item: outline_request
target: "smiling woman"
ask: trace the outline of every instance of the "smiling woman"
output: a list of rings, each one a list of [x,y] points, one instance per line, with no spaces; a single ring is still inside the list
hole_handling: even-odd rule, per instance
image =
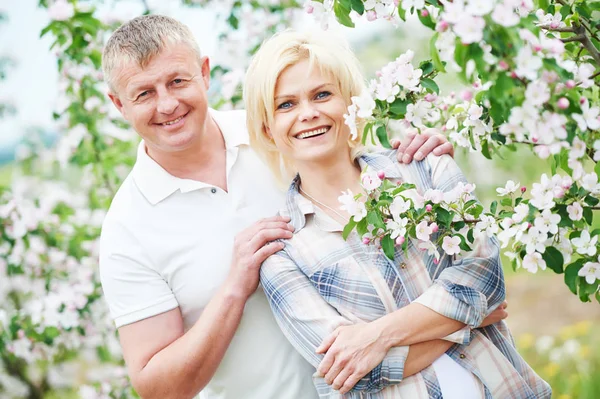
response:
[[[365,87],[357,60],[342,40],[327,32],[316,35],[287,31],[265,42],[252,61],[246,80],[245,97],[251,145],[267,159],[274,173],[286,180],[294,174],[281,215],[289,217],[294,228],[294,237],[284,240],[284,249],[269,257],[261,266],[261,282],[279,325],[296,350],[315,367],[314,383],[321,397],[386,399],[443,397],[447,399],[518,398],[549,398],[550,389],[515,351],[502,312],[505,289],[497,239],[484,235],[478,238],[473,251],[460,259],[448,256],[439,261],[410,243],[405,252],[397,246],[393,259],[365,244],[356,233],[350,233],[346,241],[341,233],[350,216],[346,208],[341,208],[337,198],[344,190],[351,197],[362,191],[361,172],[367,169],[394,184],[411,183],[420,193],[430,188],[447,192],[465,180],[456,163],[448,156],[437,157],[430,155],[420,162],[400,164],[394,151],[383,153],[362,148],[345,123],[346,115],[352,97],[359,96]]]

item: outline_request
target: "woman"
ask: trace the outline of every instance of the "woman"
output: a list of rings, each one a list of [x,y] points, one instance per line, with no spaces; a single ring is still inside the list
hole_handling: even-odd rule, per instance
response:
[[[285,249],[267,259],[261,268],[261,281],[279,324],[292,344],[317,370],[313,380],[321,397],[374,398],[550,398],[550,389],[516,352],[509,332],[502,321],[479,329],[486,316],[502,303],[505,291],[497,240],[481,237],[470,256],[457,260],[445,257],[437,266],[430,257],[410,244],[407,254],[397,251],[395,261],[390,261],[383,253],[363,244],[354,232],[345,242],[341,233],[350,216],[339,207],[338,197],[343,189],[361,193],[360,174],[362,169],[381,171],[391,180],[414,183],[422,192],[429,187],[448,191],[465,178],[451,158],[429,156],[423,161],[408,165],[396,163],[395,152],[369,153],[359,146],[360,137],[353,141],[343,119],[352,96],[359,96],[365,86],[356,58],[344,43],[325,31],[314,35],[288,31],[275,36],[265,43],[255,56],[249,69],[244,90],[251,144],[268,162],[275,174],[285,181],[296,175],[289,189],[282,214],[288,215],[295,230],[293,238],[287,241]]]

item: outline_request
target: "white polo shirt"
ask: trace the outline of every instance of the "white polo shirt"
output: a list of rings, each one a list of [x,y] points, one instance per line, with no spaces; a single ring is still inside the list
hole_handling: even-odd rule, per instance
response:
[[[140,145],[135,166],[116,194],[103,224],[100,251],[100,274],[105,297],[117,327],[125,325],[180,307],[183,316],[185,332],[191,328],[228,274],[235,235],[261,218],[275,215],[285,199],[283,193],[275,187],[271,173],[250,148],[243,111],[209,112],[222,131],[226,145],[227,192],[208,184],[172,176],[146,154],[143,141]],[[277,325],[261,287],[247,302],[241,322],[221,364],[200,397],[211,399],[309,399],[318,397],[312,382],[313,369],[288,342]]]

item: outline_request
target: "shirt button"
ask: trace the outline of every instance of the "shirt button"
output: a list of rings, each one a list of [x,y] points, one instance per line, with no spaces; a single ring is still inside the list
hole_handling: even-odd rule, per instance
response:
[[[459,356],[461,359],[465,359],[466,357],[466,355],[461,353]]]
[[[217,189],[216,188],[212,188],[211,191],[214,195],[217,191]]]
[[[400,265],[402,269],[406,269],[407,267],[406,263],[402,262],[404,263],[400,263],[402,264]]]

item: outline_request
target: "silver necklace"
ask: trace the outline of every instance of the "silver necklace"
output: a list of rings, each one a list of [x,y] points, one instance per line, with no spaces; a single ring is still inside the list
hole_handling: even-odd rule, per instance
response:
[[[313,202],[331,211],[345,222],[347,222],[348,218],[343,215],[327,205],[319,201],[304,191],[300,185],[299,189],[301,193],[302,193],[309,199]]]

